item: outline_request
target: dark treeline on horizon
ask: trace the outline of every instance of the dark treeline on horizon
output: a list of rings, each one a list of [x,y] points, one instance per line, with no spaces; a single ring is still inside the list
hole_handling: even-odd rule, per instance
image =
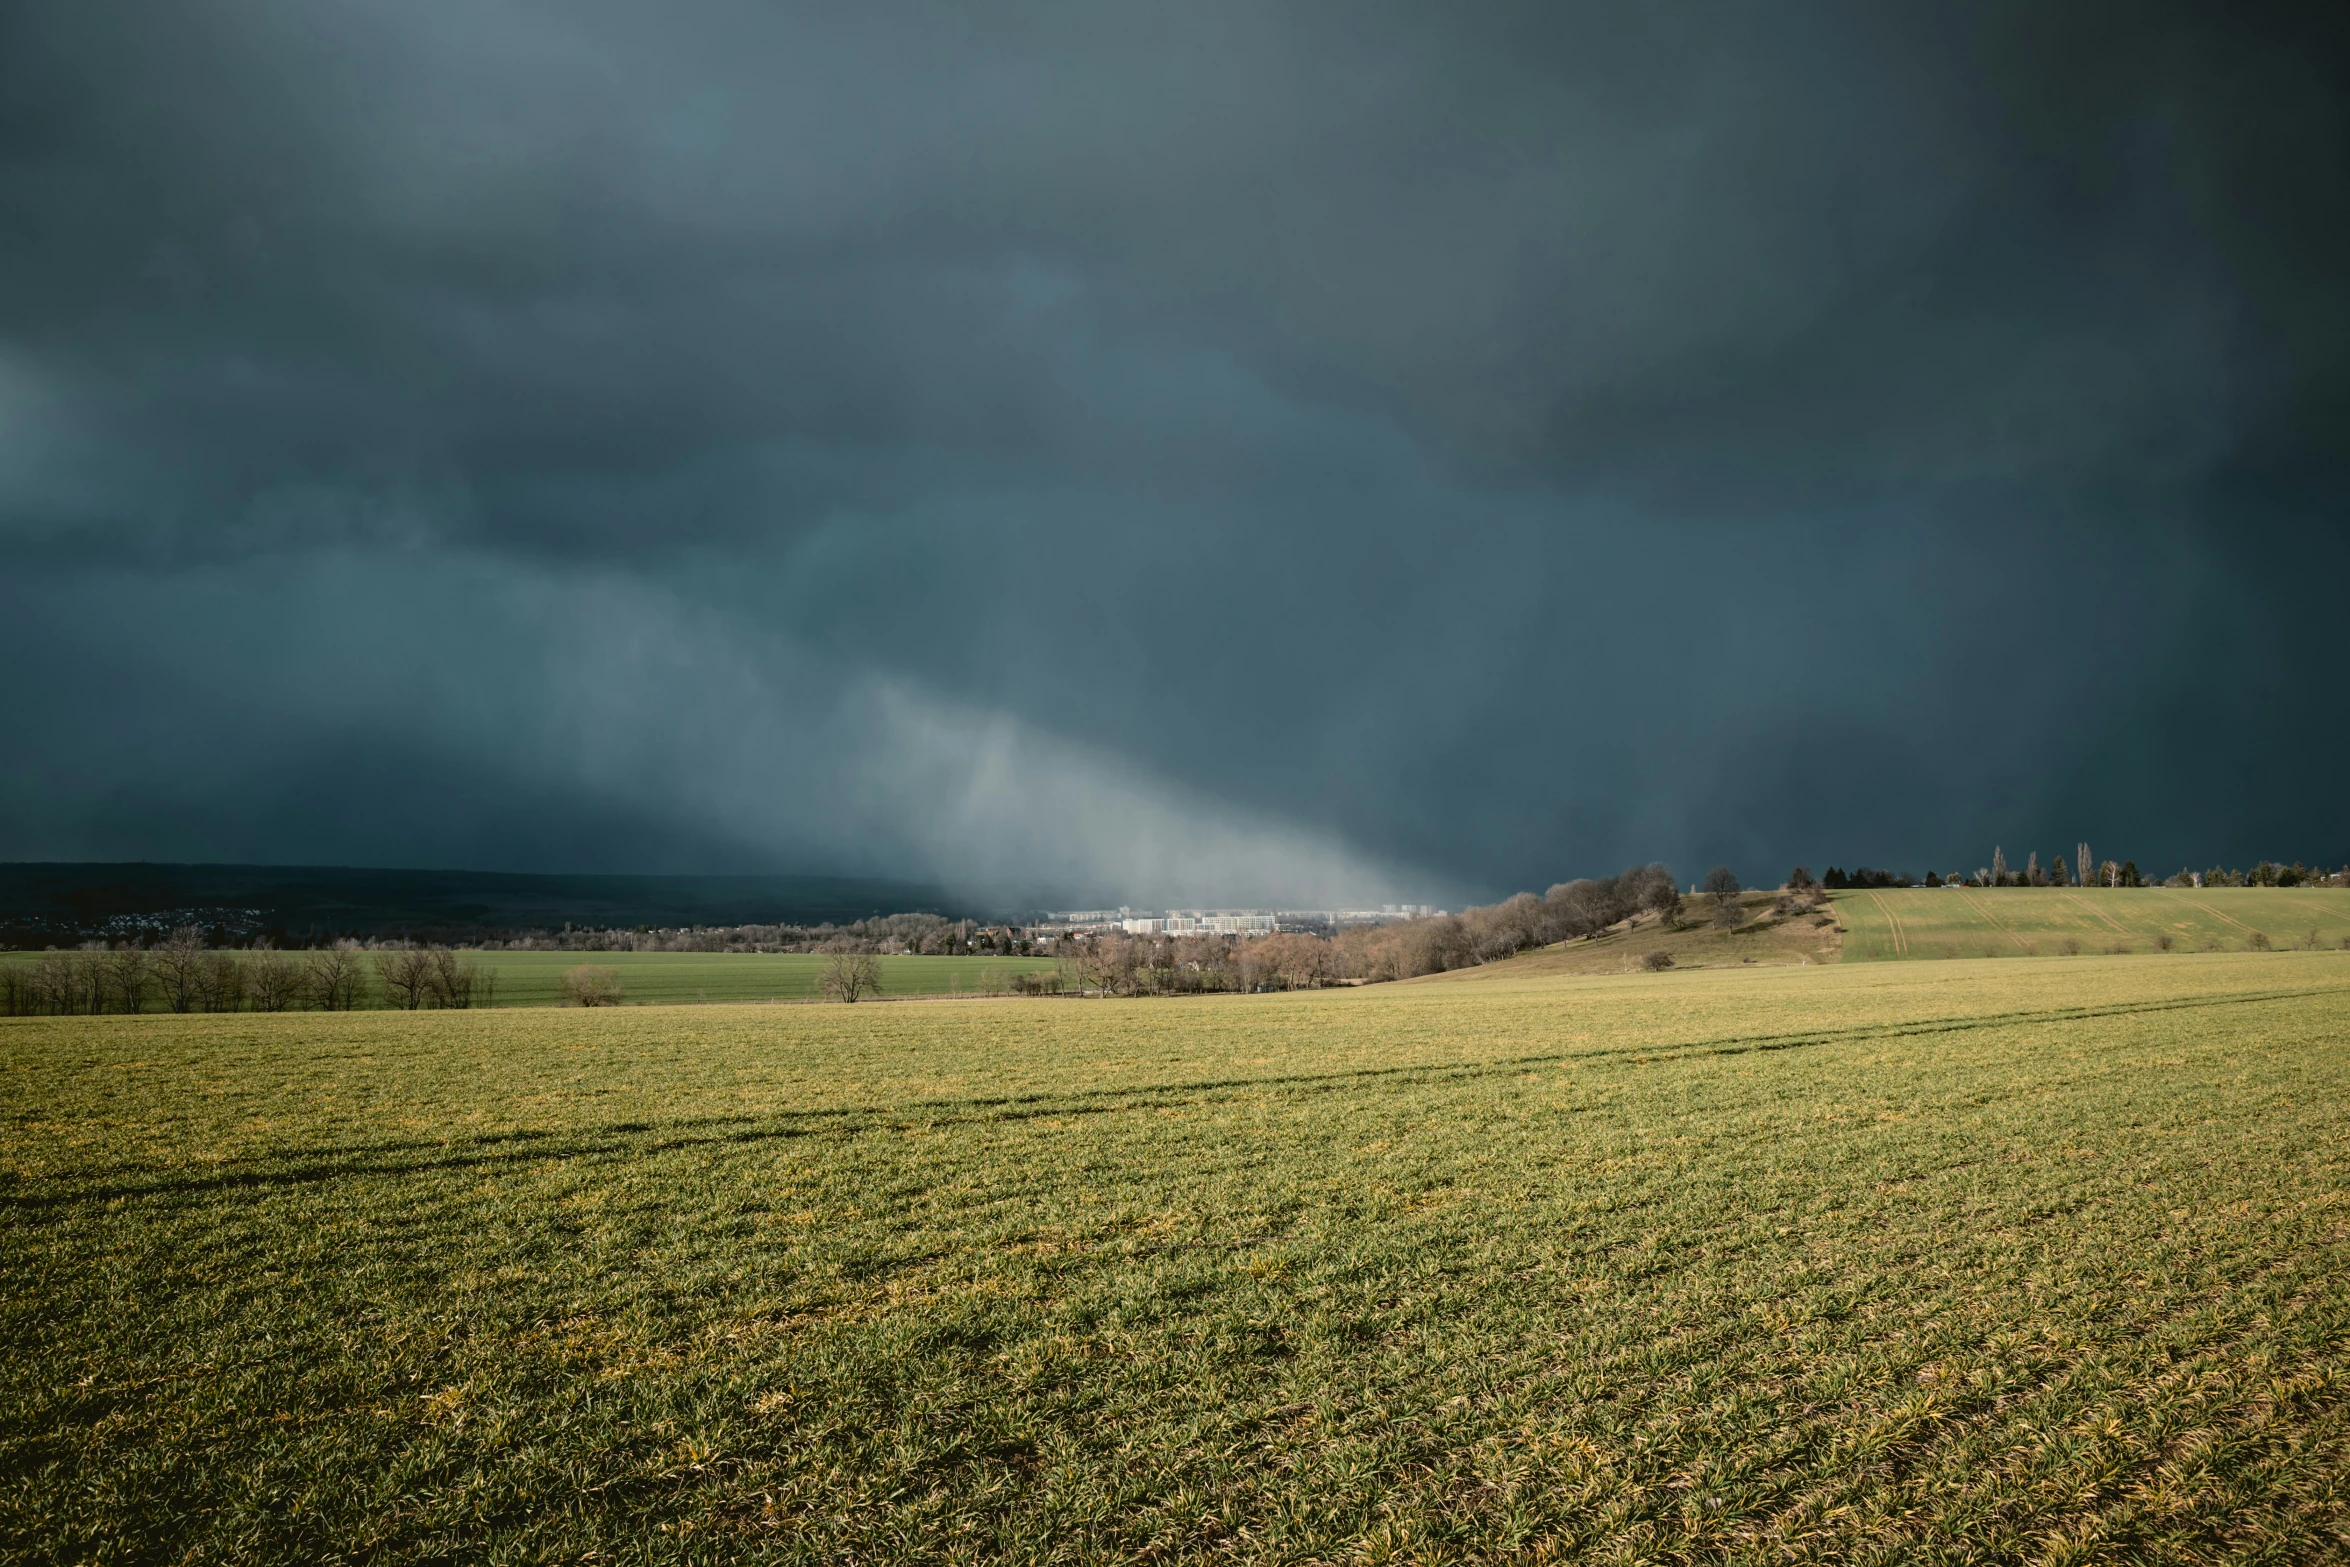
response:
[[[2084,843],[2071,861],[2058,854],[2043,868],[2034,851],[2023,868],[2009,867],[2002,849],[1995,849],[1991,864],[1972,873],[1943,874],[1930,871],[1921,879],[1910,874],[1858,866],[1849,873],[1832,864],[1818,882],[1824,890],[1958,886],[1977,887],[2277,887],[2350,885],[2350,864],[2332,872],[2297,861],[2289,865],[2263,859],[2249,870],[2215,866],[2201,872],[2186,868],[2166,877],[2143,875],[2134,859],[2119,862],[2090,860]],[[1798,866],[1789,885],[1807,885],[1809,872]]]
[[[726,876],[563,874],[344,867],[82,862],[0,863],[0,948],[36,950],[96,940],[151,945],[185,925],[199,926],[214,946],[318,947],[342,940],[404,940],[469,945],[576,927],[618,930],[766,925],[820,930],[915,909],[939,916],[986,916],[990,911],[958,907],[942,889],[917,883],[809,875]]]

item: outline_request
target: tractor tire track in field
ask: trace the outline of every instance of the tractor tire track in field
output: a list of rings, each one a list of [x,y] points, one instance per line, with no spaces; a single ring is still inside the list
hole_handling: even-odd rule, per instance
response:
[[[2093,918],[2101,920],[2113,930],[2125,936],[2131,936],[2143,934],[2123,925],[2105,911],[2094,904],[2079,897],[2077,893],[2067,890],[2062,894],[2067,900],[2087,910]]]
[[[903,1105],[817,1107],[752,1117],[703,1118],[659,1126],[633,1122],[573,1130],[504,1132],[455,1143],[421,1144],[414,1140],[256,1155],[201,1175],[170,1178],[168,1166],[117,1165],[76,1175],[17,1177],[25,1186],[50,1186],[51,1191],[0,1190],[0,1210],[56,1211],[126,1200],[191,1198],[224,1190],[291,1188],[362,1177],[403,1178],[453,1169],[528,1165],[574,1159],[642,1158],[646,1155],[785,1139],[938,1131],[1041,1120],[1200,1107],[1275,1091],[1286,1094],[1331,1093],[1393,1081],[1396,1086],[1438,1085],[1524,1075],[1535,1068],[1615,1061],[1635,1066],[2052,1023],[2350,995],[2350,986],[2323,986],[1917,1020],[1906,1023],[1600,1047],[1446,1065],[1401,1066],[1254,1078],[1217,1078],[1062,1093],[913,1101]],[[430,1147],[439,1157],[397,1157]]]
[[[2259,934],[2252,927],[2214,908],[2186,897],[2173,889],[2157,888],[2164,896],[2172,898],[2214,918],[2218,919],[2248,934]]]
[[[2343,917],[2343,910],[2320,902],[2312,903],[2299,896],[2294,896],[2291,906],[2301,911],[2321,925],[2331,924]]]
[[[1900,919],[1876,892],[1872,890],[1867,895],[1886,920],[1891,930],[1893,951],[1896,956],[1908,956],[1909,945]]]
[[[2034,950],[2017,933],[1990,913],[1988,909],[1977,898],[1972,890],[1962,887],[1958,890],[1961,896],[1977,914],[1996,930],[2005,935],[2021,949],[2027,952]]]

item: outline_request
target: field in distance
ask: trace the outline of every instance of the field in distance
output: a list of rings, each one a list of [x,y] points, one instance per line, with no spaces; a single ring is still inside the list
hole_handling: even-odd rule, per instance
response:
[[[2218,951],[2305,946],[2339,947],[2350,938],[2350,888],[2099,889],[1964,887],[1841,891],[1829,895],[1845,931],[1841,944],[1846,961],[2125,952],[2152,953],[2167,936],[2173,951]]]
[[[816,997],[827,958],[819,954],[488,951],[468,954],[495,978],[497,1006],[550,1006],[564,1001],[563,974],[583,964],[613,968],[620,976],[628,1002],[699,1002],[804,1000]],[[1013,975],[1054,971],[1051,958],[897,955],[878,957],[883,997],[976,994],[1009,989]]]
[[[2303,1561],[2350,1550],[2350,1144],[2342,1137],[2350,953],[2236,953],[2035,963],[1858,964],[1576,978],[1499,964],[1464,982],[1187,1000],[0,1019],[0,1560],[1061,1560]]]
[[[563,975],[582,965],[613,968],[621,978],[624,1004],[811,1000],[817,997],[827,957],[817,954],[508,951],[468,951],[465,956],[495,981],[492,1004],[500,1008],[558,1005],[568,1000]],[[1035,957],[894,955],[878,957],[882,997],[976,995],[1008,991],[1016,974],[1054,972],[1055,960]],[[0,954],[0,961],[37,962],[39,953]],[[366,1005],[383,1005],[380,989],[371,981]]]

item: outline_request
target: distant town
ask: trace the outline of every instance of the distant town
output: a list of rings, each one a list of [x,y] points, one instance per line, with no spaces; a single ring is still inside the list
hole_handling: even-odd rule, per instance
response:
[[[1047,941],[1056,936],[1117,931],[1139,936],[1259,936],[1279,933],[1322,934],[1349,927],[1382,924],[1443,914],[1447,911],[1431,904],[1384,904],[1376,908],[1304,910],[1200,909],[1139,910],[1132,908],[1050,911],[1030,929],[1033,936]]]

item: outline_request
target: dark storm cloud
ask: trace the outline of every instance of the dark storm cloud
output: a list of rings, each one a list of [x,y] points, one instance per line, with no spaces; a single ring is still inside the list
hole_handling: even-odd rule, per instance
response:
[[[2300,19],[2120,8],[1480,8],[968,9],[231,4],[13,12],[0,35],[0,501],[16,609],[0,639],[28,682],[0,775],[9,853],[695,866],[786,862],[1135,897],[1493,891],[1637,857],[1979,862],[1985,839],[2117,837],[2149,858],[2340,853],[2327,622],[2340,593],[2349,136],[2341,37]]]

